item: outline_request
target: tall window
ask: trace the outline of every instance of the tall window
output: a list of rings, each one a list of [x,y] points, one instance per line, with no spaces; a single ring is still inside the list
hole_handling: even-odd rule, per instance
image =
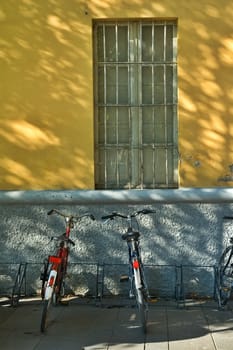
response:
[[[121,21],[112,22],[106,21],[96,21],[94,25],[94,38],[95,86],[95,180],[97,189],[163,188],[177,187],[178,183],[177,176],[178,159],[177,140],[177,61],[176,21],[140,21],[134,20],[125,22]]]

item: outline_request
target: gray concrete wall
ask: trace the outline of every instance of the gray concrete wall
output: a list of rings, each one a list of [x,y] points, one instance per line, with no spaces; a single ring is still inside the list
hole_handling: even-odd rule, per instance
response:
[[[146,207],[155,209],[156,213],[139,218],[142,235],[141,240],[142,254],[151,294],[173,296],[175,292],[176,283],[180,278],[180,266],[183,265],[183,280],[186,294],[193,294],[212,295],[213,291],[214,275],[213,267],[217,262],[228,241],[233,225],[233,221],[223,220],[223,216],[233,214],[233,205],[229,204],[166,204],[140,205],[94,205],[84,206],[74,205],[56,206],[56,208],[67,213],[82,214],[87,211],[95,215],[97,220],[93,222],[87,219],[77,226],[70,236],[77,243],[71,250],[70,259],[71,263],[69,277],[67,284],[73,292],[95,294],[96,282],[96,263],[105,264],[105,293],[111,293],[115,294],[125,292],[126,287],[119,283],[119,275],[127,272],[127,249],[126,244],[121,238],[120,233],[124,231],[126,223],[120,219],[109,222],[105,224],[100,220],[101,216],[115,211],[126,213]],[[54,243],[49,241],[51,236],[63,233],[64,225],[62,218],[54,216],[47,216],[47,212],[52,206],[38,205],[0,205],[1,230],[0,237],[0,294],[6,293],[13,284],[16,268],[15,263],[28,262],[27,283],[27,289],[32,292],[38,291],[40,286],[39,275],[43,259],[55,249]]]

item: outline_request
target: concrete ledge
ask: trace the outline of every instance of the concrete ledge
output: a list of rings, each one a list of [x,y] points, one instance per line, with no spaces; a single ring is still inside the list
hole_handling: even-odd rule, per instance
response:
[[[35,191],[31,190],[25,191],[0,191],[0,204],[65,204],[93,205],[106,204],[154,204],[158,203],[162,204],[183,203],[233,203],[233,188],[182,188],[178,189],[138,190],[56,190],[45,190]]]

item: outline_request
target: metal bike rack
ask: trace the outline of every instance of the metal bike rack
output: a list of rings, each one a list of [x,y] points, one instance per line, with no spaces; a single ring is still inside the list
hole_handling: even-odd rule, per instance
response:
[[[216,274],[216,266],[210,265],[184,265],[186,264],[177,266],[178,278],[176,299],[179,306],[185,306],[186,300],[191,299],[215,299]],[[204,268],[205,274],[200,279],[200,273]],[[207,293],[207,290],[212,291],[212,292]]]
[[[177,266],[176,266],[175,270],[176,278],[175,295],[175,299],[176,299],[178,303],[181,302],[183,302],[184,298],[183,278],[183,270],[181,265]]]
[[[98,263],[97,266],[96,287],[96,293],[95,297],[97,302],[101,303],[104,295],[104,284],[105,268],[105,264],[103,263]]]
[[[149,290],[153,297],[161,299],[166,298],[176,300],[178,306],[185,306],[186,300],[194,298],[205,298],[214,298],[214,293],[216,281],[216,266],[190,265],[164,265],[152,264],[148,265],[144,265]],[[113,264],[102,262],[70,262],[71,285],[76,291],[79,287],[80,277],[82,285],[88,291],[86,295],[95,298],[97,303],[101,303],[104,298],[110,296],[127,296],[128,284],[120,283],[120,276],[128,272],[128,264]],[[4,290],[0,295],[8,295],[12,305],[17,306],[20,298],[23,296],[31,296],[33,292],[38,291],[40,287],[39,275],[39,271],[42,264],[31,262],[26,263],[14,264],[0,263],[0,267],[2,272],[2,276],[6,279],[7,283],[2,283]],[[14,280],[14,284],[12,288],[12,280]],[[6,290],[11,290],[10,294]]]
[[[26,295],[26,279],[27,263],[20,263],[18,269],[13,288],[11,296],[11,306],[17,306],[19,302],[20,297],[22,296],[22,292],[24,289],[24,293],[23,295]]]

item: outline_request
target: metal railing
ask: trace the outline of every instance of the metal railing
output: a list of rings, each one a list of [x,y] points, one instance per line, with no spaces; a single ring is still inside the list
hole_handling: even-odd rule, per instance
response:
[[[190,265],[168,265],[150,264],[144,266],[149,290],[152,297],[159,298],[168,298],[176,300],[179,305],[183,305],[187,299],[210,298],[214,298],[215,274],[216,266]],[[67,293],[93,297],[96,301],[101,303],[104,297],[115,295],[127,295],[128,291],[128,285],[120,282],[120,275],[124,274],[128,272],[128,264],[113,264],[102,262],[73,262],[69,264],[68,274],[66,283],[67,287]],[[39,295],[40,288],[41,284],[40,279],[40,271],[43,263],[26,262],[18,264],[8,263],[0,263],[0,296],[8,296],[11,301],[11,305],[17,306],[20,298],[26,296]]]

